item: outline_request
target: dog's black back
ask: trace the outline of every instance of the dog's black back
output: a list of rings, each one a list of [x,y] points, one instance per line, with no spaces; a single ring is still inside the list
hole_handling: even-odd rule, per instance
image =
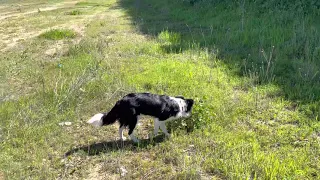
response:
[[[179,111],[179,105],[172,100],[169,96],[152,94],[148,93],[142,93],[136,94],[132,93],[127,95],[116,104],[120,106],[119,107],[121,112],[126,112],[129,108],[133,116],[134,115],[139,115],[141,114],[145,115],[149,115],[157,118],[160,120],[165,120],[171,117],[176,115]]]
[[[191,99],[186,99],[182,96],[172,97],[164,95],[160,95],[148,93],[132,93],[125,96],[117,102],[113,108],[107,113],[102,113],[96,115],[87,122],[89,123],[98,126],[108,125],[114,123],[117,119],[120,124],[120,128],[128,126],[129,128],[129,135],[131,134],[135,127],[137,123],[139,115],[147,115],[155,117],[159,121],[165,121],[169,119],[175,119],[183,117],[188,117],[192,108],[194,101]]]

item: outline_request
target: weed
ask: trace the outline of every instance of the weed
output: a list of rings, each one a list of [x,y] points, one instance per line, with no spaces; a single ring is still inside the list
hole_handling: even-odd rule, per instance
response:
[[[262,61],[258,64],[253,64],[253,62],[249,60],[245,59],[243,64],[244,66],[244,74],[251,79],[253,83],[252,85],[259,84],[271,83],[274,82],[275,78],[274,72],[275,64],[274,60],[273,59],[273,54],[274,48],[273,46],[268,56],[264,50],[261,50],[261,55]],[[251,62],[251,66],[250,64],[248,68],[248,62]],[[252,58],[250,56],[250,54],[248,58]]]

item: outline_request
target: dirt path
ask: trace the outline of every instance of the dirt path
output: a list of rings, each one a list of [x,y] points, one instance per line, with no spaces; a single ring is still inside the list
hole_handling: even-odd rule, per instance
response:
[[[73,1],[69,2],[65,2],[56,4],[52,6],[44,7],[40,7],[33,9],[30,10],[26,12],[22,13],[18,11],[10,12],[8,12],[0,14],[0,21],[7,19],[14,18],[14,17],[18,17],[26,15],[28,15],[39,12],[56,10],[57,9],[73,6],[80,1]],[[19,9],[19,8],[20,7],[16,8]],[[4,8],[3,6],[2,8]]]
[[[0,17],[0,25],[2,24],[2,27],[0,26],[0,39],[2,40],[0,44],[0,52],[4,52],[16,46],[20,41],[24,41],[38,36],[43,33],[51,29],[61,28],[65,28],[74,30],[78,34],[80,38],[84,35],[85,24],[89,21],[97,14],[86,15],[82,15],[81,18],[78,18],[69,22],[65,22],[57,25],[44,28],[40,29],[33,28],[33,30],[29,30],[31,28],[26,24],[14,26],[5,27],[3,24],[7,22],[14,23],[14,21],[19,21],[15,19],[17,18],[35,13],[39,11],[50,11],[68,7],[73,8],[78,1],[73,1],[69,2],[65,2],[57,4],[50,6],[44,7],[37,9],[33,9],[23,13],[15,13],[7,15]],[[48,49],[48,54],[52,54],[53,50]],[[74,41],[79,43],[79,37]],[[58,42],[58,47],[62,47]],[[29,28],[28,31],[26,28]]]
[[[30,39],[36,37],[45,32],[51,29],[64,28],[66,28],[74,30],[79,36],[79,37],[83,36],[85,25],[86,24],[83,24],[86,19],[81,19],[83,20],[79,20],[70,25],[70,23],[67,23],[43,29],[39,31],[24,32],[24,31],[21,32],[16,34],[12,37],[8,36],[7,34],[7,39],[1,42],[5,44],[5,47],[1,48],[0,46],[0,52],[3,52],[8,50],[12,48],[17,45],[20,41]],[[80,40],[76,39],[77,42]],[[2,36],[5,37],[5,36],[6,35]],[[1,34],[0,36],[1,38]]]
[[[38,13],[40,11],[42,12],[55,10],[68,7],[73,7],[79,1],[73,1],[69,2],[65,2],[56,4],[51,6],[41,7],[35,5],[35,7],[31,9],[30,9],[26,12],[21,13],[18,11],[10,11],[0,14],[0,39],[2,40],[0,46],[0,52],[3,52],[8,50],[17,45],[18,42],[24,40],[28,39],[33,38],[46,31],[51,28],[58,28],[56,27],[51,27],[43,29],[39,31],[35,30],[31,31],[30,30],[26,30],[26,26],[28,26],[28,24],[24,24],[21,26],[11,26],[7,27],[3,24],[10,22],[8,23],[15,23],[16,19],[25,16],[30,15],[34,13]],[[75,31],[81,34],[82,34],[81,28],[74,28]],[[32,6],[35,4],[28,4],[24,6]],[[59,25],[62,26],[63,28],[63,25]],[[78,26],[73,26],[76,27]]]

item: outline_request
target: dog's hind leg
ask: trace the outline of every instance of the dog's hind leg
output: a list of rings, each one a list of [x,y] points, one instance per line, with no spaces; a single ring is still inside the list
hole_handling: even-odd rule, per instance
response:
[[[133,133],[134,130],[136,126],[137,122],[137,116],[133,116],[130,120],[129,118],[129,129],[128,133],[132,141],[138,143],[136,142],[140,142],[139,141],[135,136]]]
[[[161,129],[166,136],[170,137],[170,135],[167,130],[166,127],[165,122],[163,121],[159,121],[159,125]]]
[[[158,133],[160,125],[159,121],[156,117],[154,120],[154,135],[155,137]]]

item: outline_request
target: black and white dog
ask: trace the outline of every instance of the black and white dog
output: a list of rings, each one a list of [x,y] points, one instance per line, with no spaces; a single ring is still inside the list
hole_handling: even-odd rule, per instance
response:
[[[100,113],[93,116],[87,123],[91,124],[97,127],[112,124],[118,119],[120,125],[119,130],[120,139],[124,141],[123,131],[127,126],[129,129],[128,133],[130,137],[134,142],[138,142],[138,139],[134,136],[133,131],[135,128],[138,121],[138,115],[145,115],[152,116],[155,118],[154,123],[154,134],[157,135],[160,127],[166,136],[170,136],[166,129],[165,122],[166,121],[190,116],[191,110],[194,103],[193,99],[186,99],[182,96],[172,97],[164,95],[159,95],[148,93],[132,93],[125,96],[120,100],[114,106],[109,113]]]

